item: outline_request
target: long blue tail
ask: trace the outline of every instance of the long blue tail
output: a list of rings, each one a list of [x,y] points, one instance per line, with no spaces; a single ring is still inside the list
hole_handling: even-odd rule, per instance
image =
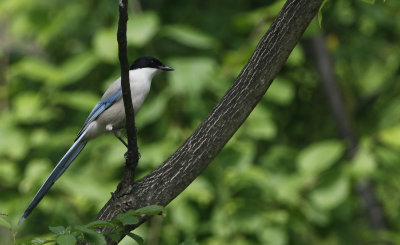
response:
[[[19,221],[19,225],[24,221],[47,193],[52,186],[57,180],[65,171],[84,148],[87,142],[88,141],[84,139],[87,132],[84,132],[75,142],[59,162],[41,187],[29,205],[22,216]]]

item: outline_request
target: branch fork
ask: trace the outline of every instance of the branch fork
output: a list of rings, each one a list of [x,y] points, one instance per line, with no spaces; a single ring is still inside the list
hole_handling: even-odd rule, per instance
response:
[[[202,172],[221,150],[227,142],[238,129],[261,99],[278,73],[285,63],[292,50],[300,39],[305,30],[318,11],[324,0],[288,0],[266,34],[263,36],[249,60],[231,87],[191,136],[186,140],[178,150],[155,170],[138,181],[133,182],[134,170],[137,164],[138,157],[130,157],[138,155],[133,112],[129,89],[129,80],[126,45],[127,0],[121,0],[119,8],[120,12],[118,31],[119,54],[121,65],[121,82],[127,119],[128,147],[127,161],[125,174],[115,193],[98,214],[97,220],[111,220],[119,214],[129,209],[137,209],[151,204],[165,206],[183,191]],[[147,220],[147,216],[140,218],[139,224],[124,227],[128,232]],[[108,244],[116,244],[110,240]]]

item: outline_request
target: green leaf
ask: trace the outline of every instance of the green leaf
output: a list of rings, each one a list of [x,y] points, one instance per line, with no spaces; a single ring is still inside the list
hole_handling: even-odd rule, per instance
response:
[[[277,227],[268,227],[264,228],[262,233],[261,238],[262,244],[266,244],[283,245],[288,244],[288,240],[286,232],[284,228],[279,226]]]
[[[97,233],[93,234],[95,233],[87,233],[83,235],[85,236],[85,238],[90,242],[93,244],[98,245],[106,245],[106,240],[104,236],[104,235]]]
[[[330,185],[326,187],[317,189],[311,195],[311,199],[314,204],[318,207],[323,210],[330,210],[336,207],[340,204],[346,199],[349,194],[350,186],[348,179],[343,177],[341,177]]]
[[[76,225],[78,226],[72,226],[72,230],[75,231],[83,233],[84,237],[90,242],[97,245],[104,245],[106,244],[106,240],[103,234],[98,233],[94,231],[83,226]]]
[[[287,105],[291,103],[293,99],[295,94],[295,90],[293,85],[287,80],[277,77],[268,90],[266,95],[266,99],[275,103],[279,105]]]
[[[150,215],[157,215],[161,213],[165,213],[166,211],[164,207],[159,205],[151,205],[135,210],[135,214],[139,215],[143,214]]]
[[[86,234],[94,234],[92,233],[100,234],[98,233],[97,233],[94,231],[84,226],[78,225],[74,225],[76,226],[72,226],[72,231],[75,231],[80,232]]]
[[[301,172],[308,174],[317,174],[327,169],[335,163],[343,154],[345,149],[343,143],[339,141],[326,141],[315,143],[309,146],[300,152],[298,158],[298,162]]]
[[[54,233],[58,234],[62,234],[66,233],[66,230],[64,226],[57,226],[55,227],[49,227],[49,230]]]
[[[141,245],[144,244],[144,239],[141,237],[133,233],[129,232],[130,233],[125,234],[135,240],[137,243]]]
[[[117,233],[107,233],[106,236],[110,237],[113,241],[118,242],[120,241],[122,235]]]
[[[7,157],[2,159],[2,163],[7,159],[11,160],[14,167],[17,167],[14,160],[22,159],[26,154],[29,148],[25,134],[20,130],[12,126],[12,124],[15,124],[15,121],[8,120],[3,113],[0,119],[0,156],[4,156]],[[7,172],[3,172],[0,176],[5,174]],[[7,176],[11,178],[11,175]],[[17,177],[13,180],[18,179]]]
[[[160,24],[159,23],[159,19],[157,14],[153,12],[146,12],[139,14],[135,14],[130,17],[127,24],[128,28],[127,35],[127,39],[128,43],[138,47],[141,47],[148,43],[155,35],[158,32]]]
[[[98,220],[96,221],[94,221],[89,223],[85,225],[86,228],[90,228],[92,229],[94,228],[106,226],[107,227],[111,227],[116,226],[110,222],[106,221]]]
[[[5,228],[12,229],[12,227],[10,223],[6,220],[4,218],[0,217],[0,226],[7,227]]]
[[[0,165],[0,178],[2,181],[3,188],[18,185],[19,183],[18,177],[20,173],[18,168],[15,163],[15,161],[11,161],[11,158],[9,161],[5,160],[2,160],[2,162]],[[0,141],[0,148],[2,144]],[[0,224],[1,226],[1,222],[0,220]],[[9,145],[10,149],[12,146],[10,147]],[[0,134],[1,136],[1,131]],[[1,151],[0,154],[1,156]]]
[[[324,0],[319,9],[317,18],[318,20],[319,25],[322,29],[322,10],[324,6],[327,1],[328,0]]]
[[[34,92],[28,92],[24,93],[20,93],[16,98],[14,102],[14,111],[19,121],[28,123],[43,122],[48,120],[55,115],[48,109],[45,104],[44,97],[39,94],[40,93]]]
[[[95,55],[91,52],[86,52],[72,57],[67,60],[67,61],[63,63],[62,68],[62,75],[63,73],[65,77],[64,80],[64,84],[69,83],[71,83],[80,79],[89,73],[94,66],[98,63],[98,60]]]
[[[217,65],[214,59],[206,57],[179,57],[168,60],[168,64],[174,67],[180,67],[173,72],[168,74],[169,78],[170,88],[175,94],[182,94],[188,96],[189,98],[196,99],[195,103],[198,104],[198,99],[195,98],[200,95],[201,92],[215,82],[215,73]],[[192,81],[189,84],[188,81]]]
[[[364,178],[362,177],[367,177],[372,174],[375,170],[377,165],[374,155],[370,152],[370,150],[362,146],[361,146],[358,151],[354,158],[352,159],[352,163],[350,167],[351,171],[352,174],[357,177]]]
[[[323,226],[329,223],[329,216],[327,212],[316,207],[307,202],[304,202],[302,206],[302,211],[307,219],[311,223],[317,224]]]
[[[296,45],[290,54],[290,55],[287,60],[287,65],[294,66],[300,66],[305,63],[306,58],[305,57],[304,49],[299,45]]]
[[[251,137],[255,139],[266,140],[271,140],[276,136],[277,132],[277,128],[274,122],[271,118],[270,112],[266,108],[259,104],[253,111],[248,118],[244,124],[244,128],[246,133]]]
[[[140,113],[140,117],[135,118],[136,123],[139,128],[143,125],[148,125],[160,119],[167,105],[167,97],[165,96],[157,96],[143,105],[141,110]]]
[[[66,234],[58,236],[56,240],[57,244],[62,245],[75,245],[77,241],[77,240],[74,235],[69,234]]]
[[[382,142],[388,145],[393,147],[400,148],[400,124],[398,124],[393,127],[382,130],[379,134],[379,137]]]
[[[108,62],[112,63],[116,61],[118,56],[118,44],[116,38],[116,34],[113,29],[106,29],[108,30],[102,29],[104,30],[99,31],[94,38],[94,46],[95,52],[98,56],[98,57],[107,62]]]
[[[168,25],[164,30],[163,34],[168,37],[178,42],[193,48],[205,49],[209,49],[213,48],[217,46],[217,42],[212,36],[205,33],[201,31],[185,25]]]
[[[362,94],[362,96],[371,96],[381,89],[385,86],[386,86],[387,79],[387,75],[386,71],[390,69],[387,64],[377,63],[373,63],[366,66],[363,71],[359,73],[360,75],[360,80],[363,80],[357,82],[357,86],[358,86],[360,91]]]
[[[175,202],[174,208],[174,212],[171,212],[171,218],[178,227],[182,227],[183,228],[185,232],[193,234],[196,230],[197,228],[197,224],[199,224],[199,220],[198,213],[196,213],[195,208],[187,202],[177,201],[179,202]]]
[[[31,241],[32,245],[40,245],[50,243],[56,241],[54,240],[49,240],[40,238],[36,238]]]
[[[157,205],[151,205],[135,210],[130,210],[125,213],[118,214],[116,218],[112,221],[114,222],[115,220],[119,222],[123,225],[131,225],[136,224],[140,221],[139,220],[136,216],[137,215],[156,215],[165,212],[165,208],[161,206]]]
[[[131,225],[136,224],[140,221],[139,220],[131,211],[130,213],[126,212],[128,213],[119,214],[115,219],[121,222],[123,226],[124,225]]]
[[[11,71],[13,75],[26,76],[30,78],[38,81],[55,85],[59,84],[60,78],[64,76],[61,71],[51,63],[43,59],[36,58],[32,55],[31,57],[22,59],[19,63],[15,65]]]
[[[81,91],[74,91],[72,92],[62,92],[58,93],[54,96],[52,96],[52,102],[55,103],[59,104],[66,105],[77,110],[80,110],[85,112],[90,111],[93,106],[98,102],[99,98],[99,96],[93,93]]]
[[[25,189],[26,190],[28,190],[35,187],[36,185],[40,185],[43,181],[43,176],[48,174],[48,173],[51,169],[51,164],[52,164],[49,160],[45,159],[35,158],[33,160],[29,161],[26,169],[24,174],[25,176],[22,183],[21,182],[21,187]]]
[[[200,205],[207,205],[211,203],[215,197],[215,193],[212,191],[213,189],[211,182],[209,179],[202,176],[200,176],[197,178],[190,184],[186,190],[185,194],[185,198],[192,200]],[[163,214],[165,214],[163,210]]]

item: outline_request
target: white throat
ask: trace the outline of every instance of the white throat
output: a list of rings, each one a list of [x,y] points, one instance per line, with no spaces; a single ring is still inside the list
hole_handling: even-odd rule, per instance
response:
[[[156,75],[159,71],[159,70],[155,68],[139,68],[141,69],[130,70],[130,80],[134,79],[135,81],[140,82],[151,81],[155,74]]]
[[[142,68],[140,69],[130,70],[129,76],[130,78],[130,83],[132,99],[133,104],[135,112],[136,113],[138,112],[151,87],[151,81],[155,74],[156,74],[160,71],[159,70],[154,68]]]

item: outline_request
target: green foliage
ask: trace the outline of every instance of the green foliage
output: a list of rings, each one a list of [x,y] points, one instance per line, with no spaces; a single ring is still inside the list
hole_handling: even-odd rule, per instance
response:
[[[338,82],[354,132],[361,141],[354,159],[347,159],[347,143],[339,136],[336,123],[319,82],[319,77],[305,45],[298,45],[262,100],[239,130],[201,176],[167,207],[168,215],[144,224],[134,232],[145,240],[158,239],[158,244],[230,244],[237,245],[260,244],[342,244],[373,244],[383,238],[394,244],[399,244],[400,167],[400,119],[399,78],[400,1],[375,1],[374,6],[359,0],[326,1],[322,9],[323,27],[318,27],[318,18],[311,24],[305,36],[309,39],[323,31]],[[15,232],[10,231],[42,183],[71,144],[88,114],[109,84],[119,76],[116,35],[118,1],[78,1],[14,0],[0,3],[0,213],[8,213],[7,217],[0,216],[0,244],[13,244]],[[150,1],[131,1],[127,36],[130,61],[141,55],[153,55],[175,68],[174,72],[162,74],[154,79],[150,93],[136,119],[141,157],[137,173],[139,179],[154,169],[178,148],[208,114],[230,86],[253,52],[258,42],[284,4],[284,0],[192,1],[178,0],[174,2]],[[94,234],[90,232],[101,226],[115,227],[115,223],[91,221],[108,199],[122,176],[125,148],[112,135],[100,137],[89,143],[79,157],[54,186],[18,231],[16,243],[27,243],[37,236],[36,244],[68,243],[85,239],[102,243],[105,235],[118,241],[125,233]],[[368,179],[374,183],[377,195],[391,229],[380,232],[371,231],[355,185]],[[134,223],[139,212],[119,216],[118,225]],[[66,226],[54,233],[47,228],[61,224],[82,224],[86,226]],[[128,236],[120,244],[132,244],[132,239]]]
[[[129,44],[138,47],[142,47],[148,42],[156,35],[159,30],[160,26],[160,22],[159,18],[157,14],[153,12],[146,12],[139,15],[134,15],[130,17],[127,24],[129,27],[129,32],[127,32],[127,40]],[[115,42],[115,35],[114,37],[114,44]]]
[[[142,238],[139,236],[131,232],[129,232],[125,234],[134,240],[139,244],[144,244],[144,242],[143,238]]]
[[[204,33],[198,30],[196,30],[189,26],[181,25],[172,25],[165,27],[163,35],[189,47],[203,49],[208,49],[215,48],[217,42],[211,36]]]
[[[76,244],[77,240],[75,236],[70,234],[62,234],[64,235],[59,235],[56,240],[56,243],[60,245],[72,245]]]
[[[2,226],[8,229],[11,229],[11,225],[8,221],[1,217],[0,218],[0,226]]]
[[[193,239],[189,239],[191,240],[188,240],[180,244],[181,245],[198,245],[198,243]]]
[[[328,0],[324,0],[322,3],[318,12],[317,18],[318,20],[319,26],[322,27],[322,10],[324,6]]]
[[[305,149],[300,152],[298,156],[298,160],[299,168],[300,172],[308,175],[312,175],[317,174],[327,169],[333,165],[342,155],[344,151],[344,146],[341,142],[331,141],[326,142],[319,142],[315,144],[309,146]]]
[[[365,2],[371,4],[375,4],[376,2],[376,0],[362,0]],[[386,2],[386,0],[381,0],[384,2]]]
[[[94,245],[106,245],[106,236],[117,242],[125,235],[132,238],[134,240],[139,244],[144,244],[144,239],[138,235],[131,232],[125,232],[122,226],[138,224],[139,220],[136,216],[139,215],[157,215],[166,211],[163,206],[151,205],[135,210],[131,210],[125,213],[120,213],[117,217],[110,221],[94,221],[82,226],[83,225],[74,225],[66,227],[63,226],[49,227],[49,230],[55,235],[54,239],[49,240],[38,238],[36,238],[30,243],[40,245],[52,242],[55,242],[60,245],[73,245],[79,242],[88,242]],[[100,227],[107,227],[110,231],[99,233],[94,230]]]

